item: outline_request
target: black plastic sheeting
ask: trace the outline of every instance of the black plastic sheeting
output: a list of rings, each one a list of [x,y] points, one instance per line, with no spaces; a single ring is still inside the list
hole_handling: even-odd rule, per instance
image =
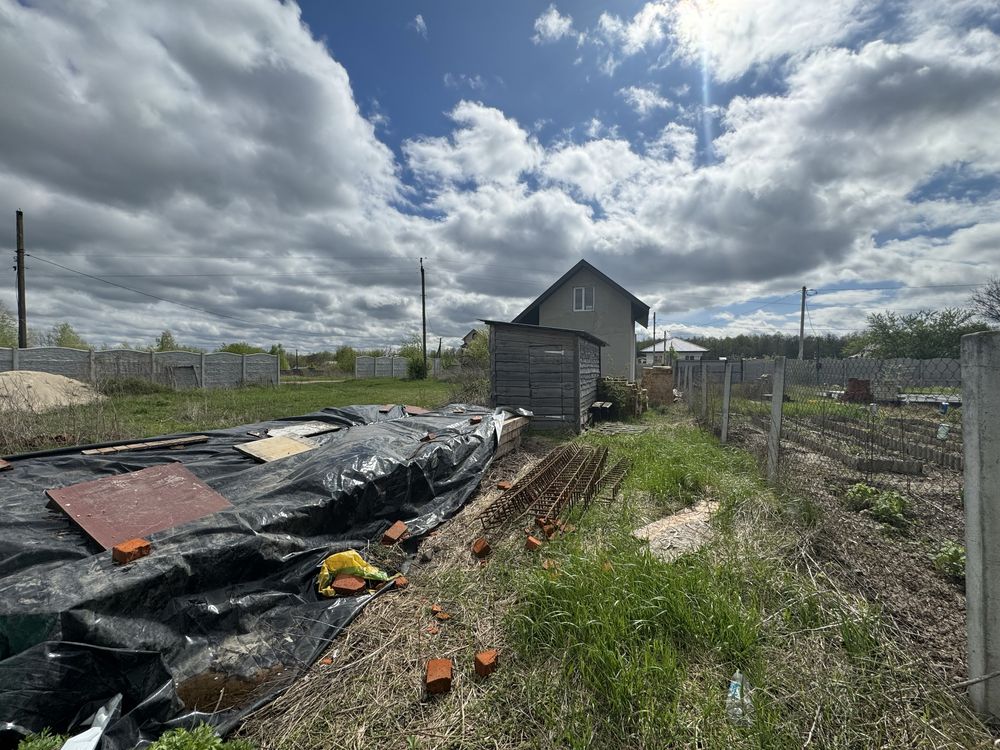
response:
[[[184,448],[84,457],[78,448],[14,461],[15,469],[0,476],[0,746],[13,746],[23,734],[49,727],[61,733],[82,730],[88,717],[117,694],[123,695],[120,711],[107,727],[100,748],[122,749],[144,744],[168,729],[207,721],[225,734],[253,707],[247,705],[210,714],[188,711],[177,696],[177,683],[208,674],[254,681],[279,672],[285,676],[254,696],[258,704],[271,700],[314,660],[370,599],[392,589],[349,599],[319,597],[316,591],[317,568],[327,555],[377,542],[390,523],[403,519],[416,539],[455,513],[473,495],[497,447],[494,415],[476,406],[454,405],[424,416],[408,416],[400,406],[382,414],[377,406],[330,408],[300,417],[201,433],[211,440]],[[149,467],[176,460],[231,502],[234,508],[152,535],[153,555],[119,567],[58,509],[48,507],[44,490]],[[345,429],[312,437],[319,448],[262,465],[232,447],[254,438],[249,434],[312,419],[338,425]],[[471,414],[484,415],[480,425],[469,424]],[[419,441],[430,431],[437,435],[432,442]]]

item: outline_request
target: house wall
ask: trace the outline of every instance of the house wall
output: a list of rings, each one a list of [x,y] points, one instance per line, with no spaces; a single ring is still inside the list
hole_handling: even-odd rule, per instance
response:
[[[599,347],[571,333],[555,332],[540,329],[490,326],[491,401],[493,407],[504,406],[526,408],[534,413],[533,428],[569,428],[579,431],[581,427],[581,414],[590,407],[593,397],[583,405],[580,383],[586,383],[587,392],[596,393]],[[590,374],[585,378],[581,378],[579,348],[585,344],[592,348],[583,352],[583,363]]]
[[[623,377],[634,380],[635,374],[635,332],[630,300],[588,269],[582,268],[568,280],[539,306],[539,325],[567,328],[586,331],[606,341],[609,345],[601,349],[601,375]],[[573,289],[578,286],[594,286],[594,311],[576,313],[573,309]]]

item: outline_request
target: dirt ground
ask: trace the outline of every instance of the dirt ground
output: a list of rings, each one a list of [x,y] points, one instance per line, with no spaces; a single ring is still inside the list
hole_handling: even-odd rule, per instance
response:
[[[959,681],[967,677],[964,581],[946,577],[932,566],[932,555],[943,541],[952,540],[964,545],[964,509],[955,488],[961,478],[936,470],[923,479],[911,479],[908,489],[896,475],[874,475],[871,484],[896,486],[905,493],[909,503],[907,528],[896,531],[865,514],[847,509],[843,498],[849,486],[866,478],[845,468],[840,462],[817,454],[797,444],[783,441],[781,459],[784,482],[799,496],[811,499],[819,509],[819,521],[810,538],[813,553],[835,578],[883,608],[912,646],[912,650],[947,681]],[[735,432],[733,443],[757,453],[762,452],[763,433],[745,426]]]
[[[104,398],[88,384],[60,375],[42,372],[20,371],[0,372],[0,412],[13,411],[32,413],[39,413],[60,407],[90,403]]]

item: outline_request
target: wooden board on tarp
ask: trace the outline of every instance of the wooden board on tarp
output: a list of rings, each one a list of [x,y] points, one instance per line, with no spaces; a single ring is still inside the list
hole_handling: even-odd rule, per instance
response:
[[[310,421],[288,426],[268,429],[267,434],[271,437],[306,437],[341,430],[340,426],[317,421]]]
[[[178,438],[123,444],[100,448],[82,450],[82,455],[104,455],[122,452],[177,448],[206,442],[210,439],[204,435],[196,435]]]
[[[12,470],[13,468],[12,464],[0,458],[0,472]]]
[[[404,409],[406,414],[413,416],[419,416],[429,414],[430,410],[425,408],[413,405],[405,405]]]
[[[235,446],[236,450],[263,462],[268,462],[295,455],[315,448],[316,444],[305,438],[286,436],[278,436],[252,441]]]
[[[46,491],[51,500],[82,528],[85,533],[105,549],[135,538],[141,538],[232,507],[229,501],[206,485],[180,463],[168,463],[124,474],[112,476]]]

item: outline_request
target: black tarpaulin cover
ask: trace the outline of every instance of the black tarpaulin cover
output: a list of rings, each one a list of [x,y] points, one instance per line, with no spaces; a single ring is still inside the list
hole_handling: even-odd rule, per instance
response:
[[[381,414],[378,406],[331,408],[300,417],[207,432],[210,441],[181,449],[85,456],[77,448],[16,460],[14,470],[0,474],[0,745],[10,745],[23,733],[49,727],[59,732],[76,731],[98,709],[117,694],[123,695],[120,711],[105,732],[102,748],[130,748],[171,728],[207,720],[225,733],[248,711],[248,705],[208,714],[188,710],[178,697],[177,683],[220,675],[250,684],[267,677],[258,701],[271,699],[292,676],[316,660],[338,633],[376,593],[348,599],[324,599],[316,593],[315,579],[319,564],[331,553],[376,543],[390,523],[403,519],[416,539],[457,511],[474,492],[496,449],[496,420],[484,409],[464,405],[447,407],[423,416],[408,416],[400,406]],[[59,510],[48,506],[44,490],[144,468],[176,460],[231,502],[234,508],[152,535],[153,555],[119,567]],[[311,437],[317,449],[261,465],[232,447],[269,429],[311,419],[342,426],[342,430]],[[469,414],[484,414],[481,424],[470,424]],[[429,431],[436,436],[431,442],[420,442]]]

